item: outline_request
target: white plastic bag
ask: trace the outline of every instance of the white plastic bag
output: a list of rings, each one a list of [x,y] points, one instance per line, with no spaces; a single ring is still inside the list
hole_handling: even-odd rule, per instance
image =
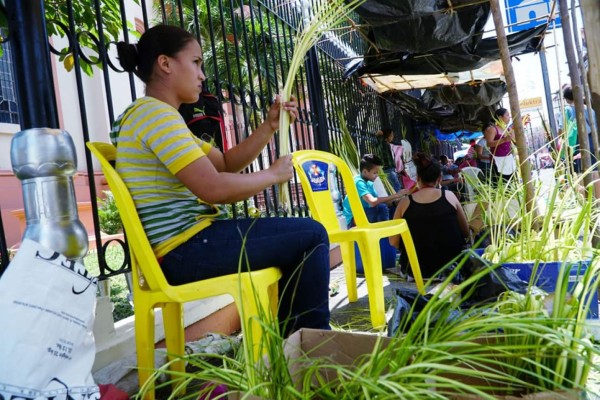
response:
[[[94,384],[91,371],[95,355],[94,337],[92,331],[98,278],[90,277],[82,264],[67,260],[64,256],[37,243],[26,239],[0,280],[0,400],[63,400],[100,399],[99,387]]]

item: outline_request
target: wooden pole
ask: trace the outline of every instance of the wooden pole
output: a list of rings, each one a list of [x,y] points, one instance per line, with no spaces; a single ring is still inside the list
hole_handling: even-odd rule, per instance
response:
[[[570,17],[567,0],[558,0],[559,6],[565,50],[571,83],[576,114],[576,118],[578,134],[578,140],[580,149],[585,150],[581,152],[582,170],[587,172],[591,166],[591,160],[589,152],[589,143],[584,114],[583,89],[581,82],[580,72],[577,67],[577,60],[573,43],[573,36]],[[586,173],[583,177],[584,183],[586,187],[592,183],[592,174]]]
[[[527,211],[533,210],[534,190],[532,180],[530,163],[528,159],[529,155],[519,106],[519,101],[514,73],[512,67],[508,45],[504,28],[500,6],[498,0],[490,0],[490,5],[494,23],[505,77],[507,85],[511,114],[513,118],[513,127],[518,154],[520,162],[520,171],[526,190],[526,207]]]
[[[593,115],[592,108],[592,104],[590,88],[585,67],[584,59],[580,43],[576,14],[576,0],[571,0],[571,13],[575,46],[581,80],[584,92],[584,102],[588,113],[591,131],[591,141],[590,146],[593,145],[595,155],[596,159],[600,159],[597,127],[591,116]]]
[[[600,74],[598,73],[600,66],[600,0],[580,0],[580,4],[582,12],[585,35],[587,47],[588,61],[588,69],[590,72],[588,76],[588,81],[591,94],[591,99],[592,105],[598,117],[600,114]],[[596,149],[597,153],[600,149]]]

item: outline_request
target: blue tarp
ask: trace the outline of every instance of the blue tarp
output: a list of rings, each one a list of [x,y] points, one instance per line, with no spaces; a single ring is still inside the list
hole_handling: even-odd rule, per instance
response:
[[[459,140],[467,140],[476,139],[482,137],[483,133],[481,131],[473,132],[464,130],[460,130],[455,132],[449,133],[442,133],[439,129],[434,129],[435,135],[438,140],[448,141]]]

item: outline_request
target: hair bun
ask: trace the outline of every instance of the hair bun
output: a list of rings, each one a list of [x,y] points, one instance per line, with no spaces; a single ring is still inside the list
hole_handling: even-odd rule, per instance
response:
[[[432,161],[431,159],[426,153],[422,152],[416,152],[413,157],[413,161],[415,165],[419,165],[425,168],[431,165]]]
[[[138,60],[137,45],[124,42],[117,42],[117,48],[118,58],[121,65],[123,69],[127,72],[135,72],[137,68],[137,58]]]

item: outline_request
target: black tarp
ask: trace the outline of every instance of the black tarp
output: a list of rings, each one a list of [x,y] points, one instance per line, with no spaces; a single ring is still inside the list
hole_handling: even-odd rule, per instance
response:
[[[490,120],[493,111],[506,92],[506,83],[498,79],[479,82],[448,86],[441,86],[424,90],[420,97],[416,97],[405,92],[385,92],[384,97],[415,119],[438,127],[442,132],[453,132],[457,130],[466,130],[475,131],[480,130],[483,124]]]
[[[484,27],[490,15],[490,3],[471,0],[366,0],[356,11],[365,23],[367,40],[363,61],[347,63],[345,76],[372,74],[393,75],[416,75],[461,72],[477,69],[501,57],[495,37],[483,38]],[[547,25],[507,35],[512,57],[538,50]]]
[[[473,0],[366,0],[356,11],[369,24],[369,35],[378,48],[383,52],[393,52],[400,51],[414,53],[422,53],[454,45],[462,42],[482,31],[490,13],[490,7],[488,2],[473,4]],[[453,8],[448,8],[451,3]]]
[[[468,40],[463,43],[425,54],[413,54],[406,52],[398,52],[377,56],[374,49],[370,49],[361,63],[356,63],[344,73],[345,78],[356,74],[360,76],[367,74],[396,75],[415,75],[463,72],[480,68],[492,61],[498,60],[500,56],[498,45],[495,37],[481,40]],[[546,24],[538,27],[518,32],[507,36],[511,56],[515,56],[536,51],[539,47],[546,29]]]

